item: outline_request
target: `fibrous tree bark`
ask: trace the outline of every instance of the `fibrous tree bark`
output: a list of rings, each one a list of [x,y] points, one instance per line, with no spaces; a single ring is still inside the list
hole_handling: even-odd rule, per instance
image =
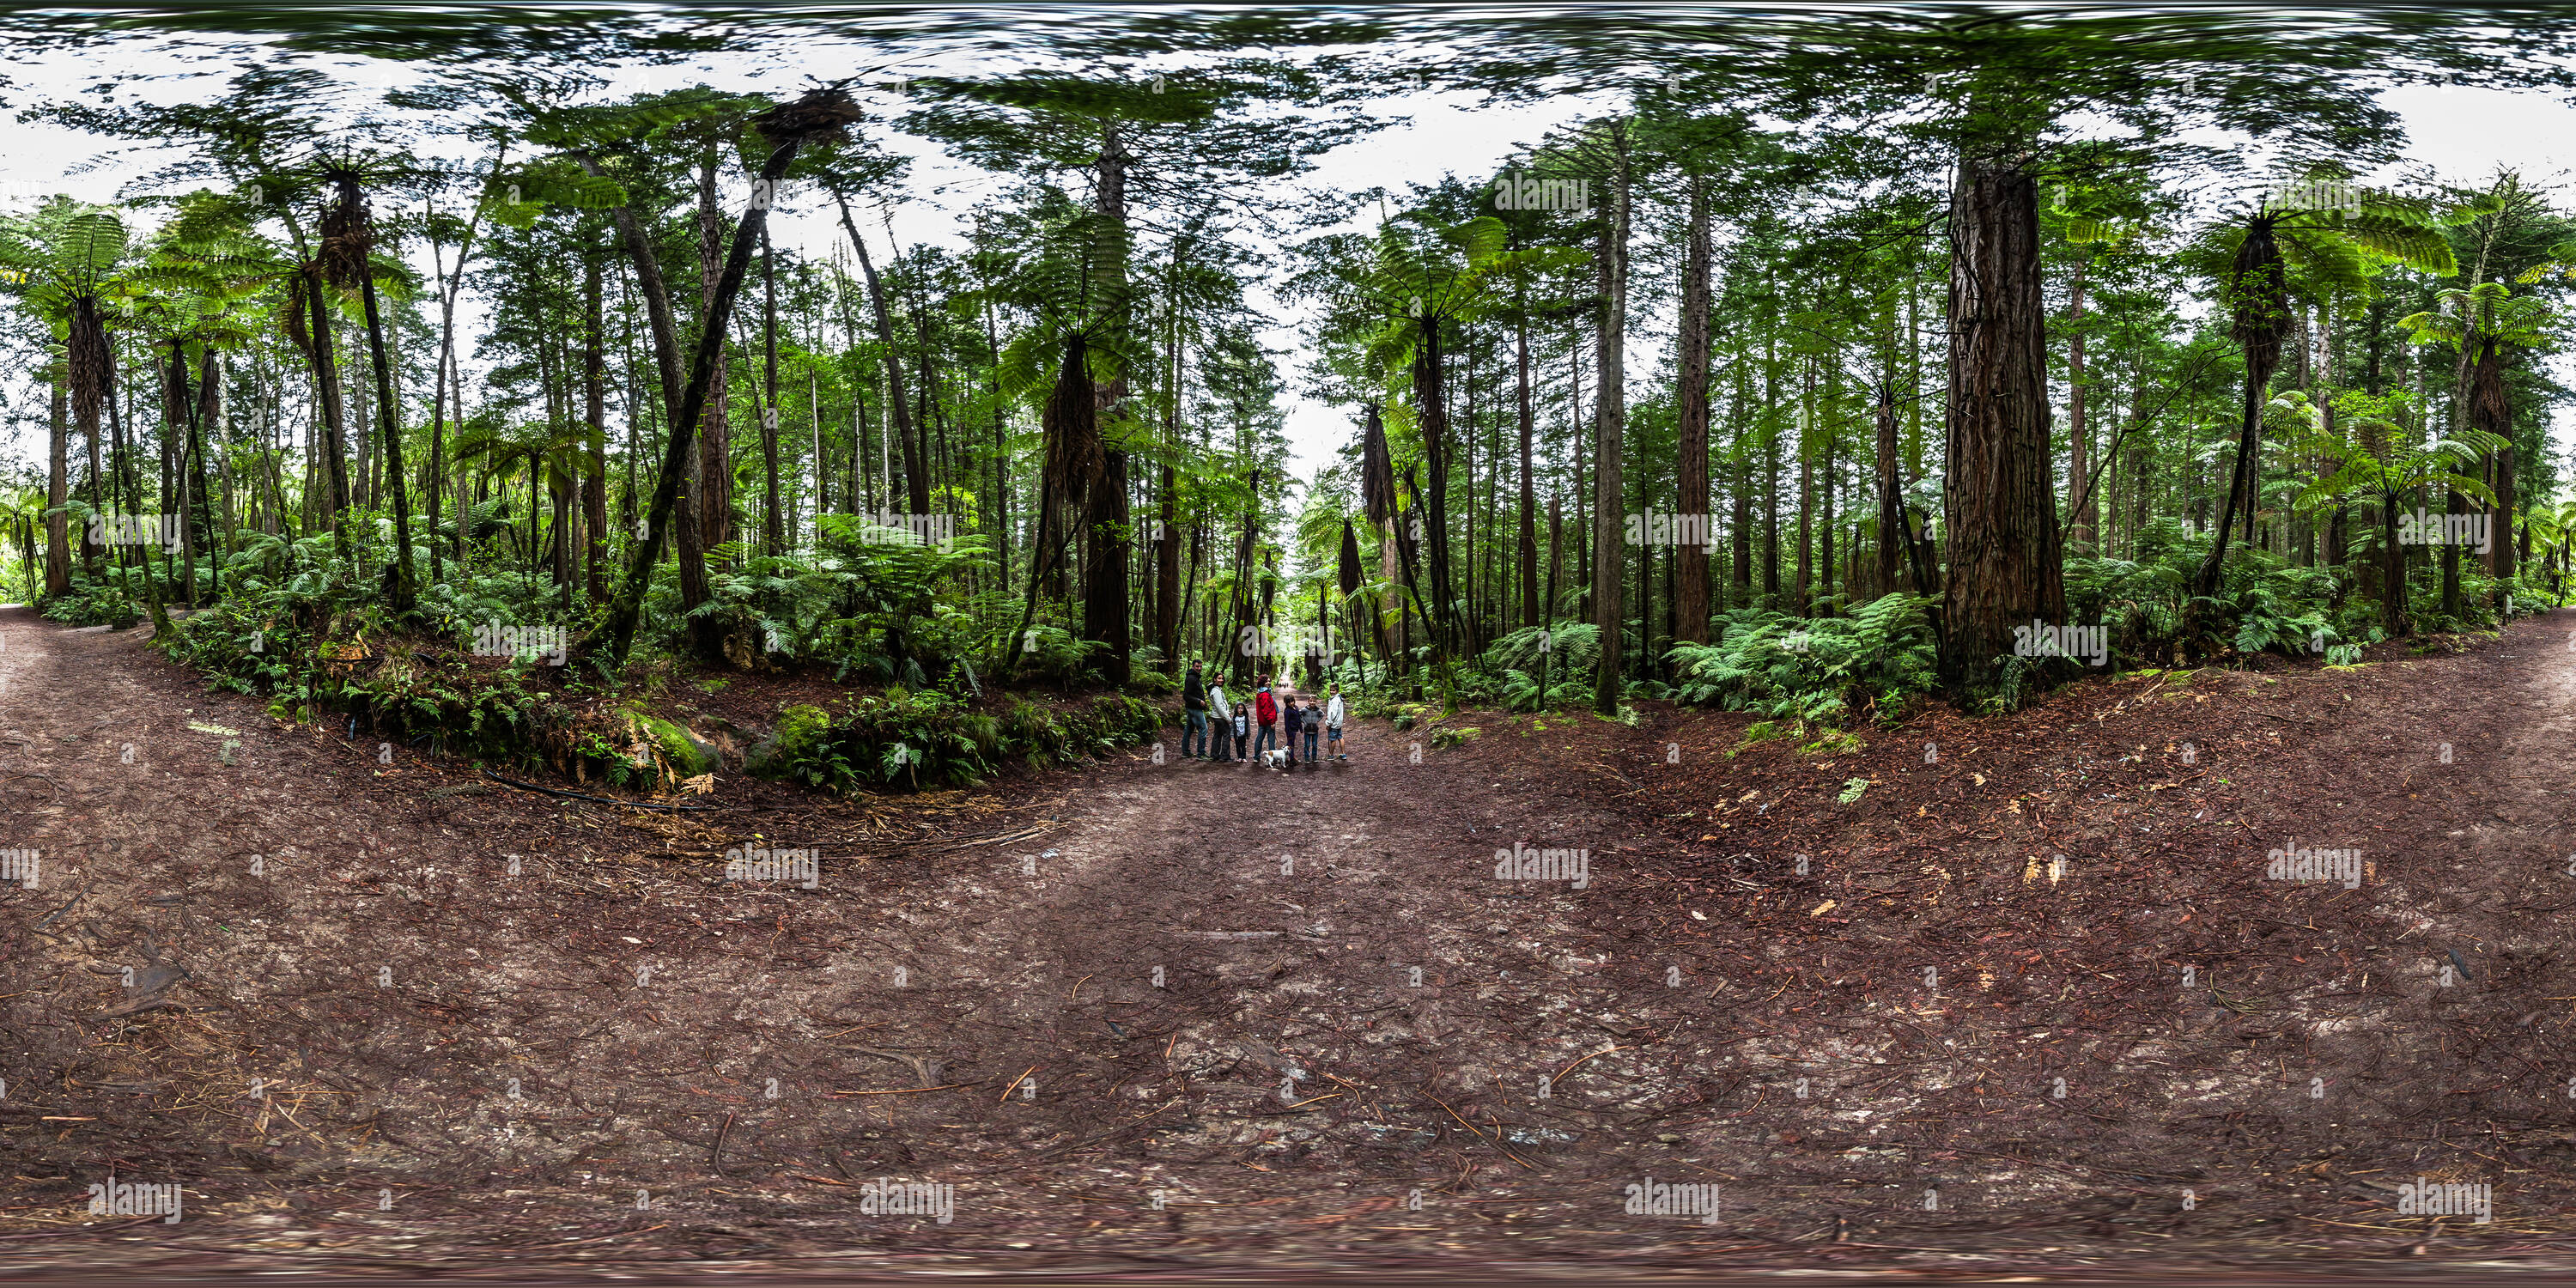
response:
[[[1948,317],[1951,339],[1944,489],[1950,560],[1944,598],[1940,654],[1942,678],[1956,696],[1981,700],[1999,691],[2015,624],[2060,622],[2065,606],[2053,480],[2036,180],[2018,156],[1968,150],[1961,156],[1952,201]]]
[[[1690,516],[1698,526],[1698,540],[1679,540],[1675,553],[1673,602],[1676,640],[1707,644],[1709,631],[1709,550],[1716,536],[1709,507],[1711,247],[1709,179],[1695,173],[1689,180],[1688,215],[1679,352],[1678,495],[1674,509],[1678,516]]]
[[[1629,221],[1629,123],[1620,119],[1609,126],[1615,157],[1610,209],[1603,221],[1599,252],[1599,284],[1603,302],[1597,340],[1598,413],[1596,417],[1592,579],[1594,624],[1599,628],[1599,660],[1594,679],[1594,711],[1603,716],[1614,715],[1623,691],[1623,543],[1625,535],[1622,448],[1625,433],[1624,356],[1628,279],[1626,258]]]

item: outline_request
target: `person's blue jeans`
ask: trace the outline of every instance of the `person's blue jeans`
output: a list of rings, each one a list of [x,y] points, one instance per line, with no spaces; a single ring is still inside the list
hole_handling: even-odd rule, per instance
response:
[[[1310,762],[1317,760],[1319,735],[1320,731],[1315,726],[1309,725],[1304,731],[1304,758]]]
[[[1263,724],[1259,726],[1252,753],[1252,758],[1258,759],[1275,745],[1278,730],[1275,724]]]
[[[1208,714],[1201,710],[1189,710],[1185,712],[1187,721],[1182,743],[1181,754],[1185,759],[1193,755],[1192,747],[1196,745],[1199,754],[1204,755],[1208,750]]]

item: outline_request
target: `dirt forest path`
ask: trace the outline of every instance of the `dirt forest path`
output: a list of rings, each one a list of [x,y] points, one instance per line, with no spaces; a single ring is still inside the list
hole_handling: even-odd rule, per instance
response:
[[[760,1178],[807,1174],[765,1219],[756,1205],[693,1231],[732,1253],[830,1243],[1038,1234],[1092,1203],[1139,1211],[1155,1245],[1227,1242],[1258,1227],[1228,1210],[1322,1199],[1393,1210],[1448,1171],[1381,1179],[1334,1172],[1345,1144],[1413,1152],[1457,1127],[1410,1111],[1368,1122],[1315,1107],[1436,1080],[1467,1093],[1533,1086],[1615,1030],[1497,1006],[1497,982],[1575,976],[1597,964],[1561,916],[1568,881],[1497,882],[1492,851],[1605,835],[1615,822],[1548,802],[1548,783],[1496,778],[1374,724],[1353,725],[1347,763],[1278,771],[1136,754],[1083,774],[1053,803],[989,827],[1000,839],[861,861],[788,815],[651,818],[498,792],[341,729],[281,731],[250,699],[206,693],[128,634],[61,629],[14,608],[0,613],[12,842],[42,856],[39,888],[8,893],[8,1125],[32,1150],[31,1197],[67,1198],[104,1172],[187,1177],[194,1247],[325,1212],[399,1238],[462,1242],[520,1228],[482,1203],[494,1189],[549,1195],[589,1225],[558,1243],[591,1250]],[[880,1177],[952,1179],[964,1192],[952,1223],[847,1218],[855,1184]],[[819,851],[820,889],[713,883],[735,846]],[[1206,1159],[1106,1169],[1073,1164],[1150,1131],[1162,1148]]]
[[[2495,1179],[2507,1192],[2480,1254],[2561,1255],[2570,1245],[2569,864],[2576,809],[2576,612],[2516,624],[2498,645],[2373,670],[2089,684],[1995,722],[1937,716],[1826,761],[1769,746],[1728,759],[1745,719],[1662,715],[1633,731],[1586,720],[1492,723],[1459,748],[1362,721],[1344,763],[1282,773],[1135,753],[991,791],[844,804],[729,779],[704,810],[651,814],[512,792],[345,727],[286,726],[159,660],[137,632],[70,631],[0,609],[0,847],[37,851],[42,879],[0,888],[1,1272],[63,1265],[349,1269],[362,1257],[420,1266],[756,1266],[774,1273],[978,1266],[1075,1271],[1483,1264],[2061,1266],[2270,1239],[2285,1254],[2371,1259],[2431,1238],[2388,1206],[2405,1176]],[[2367,852],[2361,887],[2268,885],[2245,872],[2288,836]],[[86,1215],[86,1185],[118,1179],[185,1185],[182,1223]],[[818,888],[722,881],[728,849],[816,850]],[[1496,878],[1496,852],[1584,851],[1589,880]],[[1722,1211],[1626,1211],[1628,1185],[1709,1186]],[[946,1217],[874,1210],[877,1179],[948,1186]],[[2036,876],[2050,847],[2078,855],[2062,882]]]

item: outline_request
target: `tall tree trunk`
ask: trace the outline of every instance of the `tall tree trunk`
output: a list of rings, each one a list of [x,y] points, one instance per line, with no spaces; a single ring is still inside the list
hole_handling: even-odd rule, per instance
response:
[[[443,248],[433,236],[433,280],[439,287],[441,313],[438,354],[432,386],[433,401],[428,482],[429,491],[430,569],[433,583],[443,578],[442,548],[434,529],[445,513],[445,486],[447,462],[445,439],[448,385],[454,361],[455,304],[480,217],[479,213],[469,223],[460,244],[452,278],[443,260]],[[594,326],[596,322],[598,269],[597,256],[584,252]],[[465,536],[460,515],[450,546],[461,561]],[[604,593],[594,589],[594,598]]]
[[[133,455],[123,424],[120,403],[130,402],[132,395],[128,393],[122,398],[110,396],[105,403],[109,421],[110,453],[110,495],[117,503],[116,509],[129,515],[141,512],[139,481],[135,478]],[[121,555],[115,562],[125,563]],[[111,391],[118,386],[110,384]]]
[[[567,480],[552,469],[544,471],[546,491],[551,505],[550,523],[551,531],[548,545],[554,583],[561,589],[565,608],[570,608],[574,579],[573,526],[578,488],[577,479]]]
[[[1672,600],[1677,640],[1707,644],[1709,635],[1709,550],[1715,539],[1709,512],[1710,399],[1711,223],[1707,176],[1693,174],[1689,180],[1688,223],[1679,342],[1678,479],[1677,516],[1689,516],[1698,526],[1697,541],[1678,541],[1672,572],[1675,582]]]
[[[1898,479],[1898,430],[1892,370],[1883,374],[1876,391],[1875,422],[1876,489],[1878,504],[1878,592],[1883,594],[1895,591],[1900,573],[1900,553],[1913,540],[1905,519]]]
[[[375,399],[383,437],[383,475],[394,505],[395,555],[390,605],[397,616],[413,613],[417,594],[416,571],[413,566],[407,484],[400,438],[399,407],[394,394],[391,365],[372,271],[362,274],[360,284],[375,385]],[[210,370],[215,366],[211,357],[206,361]]]
[[[631,205],[620,205],[610,211],[635,269],[638,291],[643,297],[665,417],[666,469],[655,485],[655,506],[669,492],[668,512],[657,517],[648,510],[646,540],[635,549],[638,559],[648,549],[653,559],[632,564],[647,573],[661,555],[665,521],[675,521],[678,527],[669,536],[676,548],[682,611],[690,614],[710,597],[695,508],[696,453],[690,430],[680,417],[687,397],[678,330],[666,279],[650,239]],[[630,646],[635,624],[624,605],[632,595],[639,614],[644,582],[619,586],[607,634],[614,658],[622,662]],[[604,178],[604,169],[588,154],[574,154],[589,175]],[[693,650],[705,658],[704,637],[692,627]],[[669,443],[687,447],[685,454],[668,450]],[[463,523],[460,517],[460,559]]]
[[[1732,579],[1739,608],[1752,603],[1752,446],[1747,436],[1759,432],[1754,418],[1746,414],[1750,382],[1743,363],[1736,363],[1736,393],[1730,404],[1734,427],[1730,441],[1731,488]]]
[[[597,639],[604,638],[613,664],[621,664],[630,650],[654,564],[658,561],[693,451],[690,428],[703,414],[724,340],[721,326],[710,325],[702,331],[687,385],[672,419],[663,468],[648,512],[646,536],[636,549]],[[758,237],[765,226],[769,194],[783,176],[800,148],[801,139],[791,138],[774,146],[758,177],[752,202],[734,232],[731,248],[707,311],[710,319],[729,316]],[[649,251],[638,259],[640,263],[649,262]]]
[[[987,366],[994,469],[994,485],[991,506],[990,530],[995,542],[996,567],[1005,574],[1011,566],[1011,539],[1009,455],[1006,446],[1003,404],[999,383],[1000,355],[993,305],[988,292],[984,305],[988,347],[993,361]]]
[[[1556,629],[1555,605],[1563,562],[1563,537],[1562,494],[1552,489],[1549,502],[1549,559],[1545,595],[1548,605],[1546,624],[1547,637],[1543,638],[1539,695],[1541,711],[1552,709],[1553,680],[1551,676],[1556,649],[1553,639]]]
[[[1837,531],[1835,500],[1837,463],[1835,433],[1829,422],[1821,444],[1821,481],[1815,518],[1819,531],[1819,599],[1834,596],[1837,563],[1834,544]],[[1826,403],[1830,407],[1832,400],[1830,391]]]
[[[1170,378],[1166,393],[1165,457],[1159,471],[1155,603],[1156,637],[1165,670],[1180,674],[1179,632],[1183,608],[1176,462],[1182,453],[1181,405],[1183,366],[1183,333],[1178,306],[1174,306],[1167,340],[1171,353]]]
[[[1125,686],[1131,675],[1132,654],[1129,578],[1131,532],[1125,439],[1112,428],[1129,389],[1123,365],[1097,387],[1097,417],[1102,430],[1101,477],[1092,489],[1085,559],[1084,638],[1107,645],[1101,673],[1112,686]],[[1123,228],[1127,217],[1126,190],[1128,154],[1117,122],[1103,125],[1103,148],[1099,158],[1096,212]],[[1126,279],[1124,256],[1112,255],[1094,269],[1099,288],[1095,298],[1112,301],[1123,296]],[[1108,331],[1121,338],[1127,333],[1128,319],[1122,314],[1108,319]],[[1123,346],[1112,349],[1113,355],[1123,355]]]
[[[1518,538],[1521,621],[1524,628],[1541,626],[1545,621],[1538,580],[1538,557],[1535,533],[1535,487],[1533,457],[1534,419],[1532,403],[1530,356],[1525,306],[1516,322],[1516,402],[1519,454],[1519,511]]]
[[[81,295],[74,300],[65,355],[71,416],[91,452],[91,507],[96,510],[96,445],[99,439],[103,403],[113,394],[113,352],[95,296]],[[66,506],[71,498],[67,442],[58,449],[65,457],[62,482],[50,504]],[[78,539],[85,568],[94,566],[89,528],[86,523]],[[65,552],[67,588],[69,551]]]
[[[1380,559],[1379,578],[1396,600],[1392,624],[1383,601],[1379,604],[1377,614],[1381,636],[1381,652],[1399,668],[1409,671],[1412,663],[1409,621],[1403,595],[1395,591],[1407,583],[1402,555],[1404,517],[1394,511],[1391,500],[1385,520],[1380,526]],[[1373,402],[1365,408],[1372,428],[1376,429],[1380,411]],[[1395,494],[1391,475],[1385,485],[1390,499]]]
[[[378,507],[373,470],[376,440],[371,378],[367,373],[370,361],[363,336],[343,333],[335,339],[347,348],[345,353],[335,353],[335,362],[344,382],[343,393],[349,402],[348,439],[353,456],[351,463],[351,497],[354,505],[364,510]],[[346,371],[351,367],[358,367],[362,373],[353,390],[346,384]],[[364,331],[364,316],[361,308],[358,331]]]
[[[68,544],[68,517],[64,509],[68,501],[67,459],[68,455],[68,399],[64,381],[57,380],[52,391],[48,460],[47,511],[44,519],[47,535],[44,571],[46,596],[68,595],[70,589],[70,560]]]
[[[1576,503],[1575,529],[1585,537],[1577,549],[1578,618],[1589,623],[1593,616],[1592,572],[1594,543],[1590,516],[1592,500],[1588,482],[1587,427],[1591,419],[1584,414],[1583,403],[1587,387],[1583,370],[1581,337],[1579,332],[1569,336],[1568,355],[1574,370],[1568,385],[1568,414],[1574,472],[1573,492]]]
[[[1798,408],[1799,420],[1797,443],[1798,481],[1798,502],[1797,545],[1792,610],[1803,618],[1813,614],[1814,592],[1811,580],[1812,547],[1817,510],[1813,471],[1814,446],[1811,442],[1813,421],[1812,405],[1814,390],[1804,387]],[[1809,384],[1809,375],[1802,372],[1801,386]]]
[[[605,601],[608,591],[606,563],[609,549],[606,495],[607,473],[605,407],[605,348],[601,252],[586,249],[584,259],[584,322],[583,349],[584,413],[588,469],[581,486],[587,539],[584,562],[588,595],[594,603]]]
[[[1623,690],[1622,542],[1624,538],[1622,460],[1625,420],[1624,385],[1624,338],[1627,304],[1627,242],[1629,231],[1629,122],[1620,119],[1609,126],[1616,158],[1609,213],[1603,225],[1600,275],[1603,303],[1596,360],[1599,392],[1595,452],[1594,572],[1594,621],[1600,632],[1599,662],[1595,677],[1594,712],[1605,717],[1615,714]]]
[[[167,362],[158,364],[164,425],[164,455],[168,460],[162,497],[165,521],[177,524],[175,552],[166,536],[159,538],[168,575],[180,582],[180,603],[195,605],[195,575],[194,544],[190,533],[193,491],[191,468],[193,460],[193,391],[182,340],[169,338]],[[150,548],[144,551],[148,563]]]
[[[2490,486],[2495,500],[2490,507],[2489,575],[2500,582],[2509,582],[2515,574],[2514,513],[2518,503],[2511,409],[2503,371],[2504,363],[2499,346],[2483,345],[2472,378],[2471,423],[2505,441],[2493,455]],[[2501,610],[2506,589],[2497,588],[2495,607]]]
[[[1946,685],[1962,701],[1989,698],[2001,687],[2001,658],[2012,652],[2012,628],[2032,621],[2061,622],[2065,608],[2053,479],[2036,182],[2017,160],[1970,153],[1961,156],[1951,213],[1950,378],[1944,486],[1950,560],[1942,623],[1941,668]]]
[[[100,439],[102,431],[99,415],[94,413],[82,430],[88,456],[88,505],[93,514],[102,513]],[[107,341],[102,325],[98,338],[100,368],[98,397],[99,409],[112,415],[115,398],[115,380],[113,372],[112,347]],[[90,540],[89,525],[84,525],[79,551],[83,568],[89,575],[96,576],[99,556],[104,544],[102,540]]]
[[[1459,505],[1453,572],[1456,589],[1456,651],[1474,657],[1482,647],[1479,617],[1492,591],[1489,571],[1481,568],[1483,552],[1478,543],[1480,513],[1477,456],[1479,428],[1488,418],[1480,414],[1478,374],[1479,341],[1472,329],[1461,327],[1459,336],[1464,415],[1454,420]],[[1500,467],[1499,454],[1488,450],[1486,479],[1489,483]]]
[[[1445,356],[1442,343],[1442,318],[1427,310],[1418,321],[1412,376],[1413,395],[1431,484],[1424,509],[1431,589],[1432,640],[1444,657],[1456,648],[1455,608],[1448,545],[1447,509],[1449,440],[1445,387]]]
[[[1249,695],[1254,665],[1253,650],[1243,646],[1254,623],[1254,602],[1255,556],[1257,541],[1259,467],[1249,472],[1246,504],[1234,563],[1235,585],[1230,600],[1231,609],[1228,634],[1221,643],[1234,660],[1231,670],[1237,690]]]
[[[2070,534],[2070,545],[2075,549],[2091,552],[2096,544],[2095,524],[2096,506],[2088,490],[2090,442],[2087,418],[2086,351],[2083,327],[2089,257],[2079,259],[2070,283],[2068,379],[2069,383],[2070,493],[2077,507]]]
[[[786,546],[781,505],[778,430],[779,394],[777,350],[777,296],[774,253],[764,226],[762,241],[764,299],[763,316],[764,388],[761,432],[765,477],[765,509],[763,533],[767,553],[774,555],[782,553]]]
[[[1122,451],[1103,452],[1101,476],[1092,488],[1085,563],[1084,638],[1107,644],[1100,661],[1103,679],[1113,687],[1123,687],[1132,676],[1132,638],[1130,608],[1129,560],[1131,541],[1127,470],[1128,455]]]
[[[821,530],[820,517],[830,512],[829,463],[819,397],[819,375],[814,365],[808,361],[809,391],[808,404],[812,470],[814,486],[814,531],[819,535]]]
[[[190,428],[194,469],[190,475],[191,521],[186,525],[196,549],[207,552],[209,592],[219,599],[222,592],[222,552],[214,548],[218,527],[215,500],[208,483],[213,455],[209,447],[208,424],[217,420],[221,405],[221,364],[218,354],[209,347],[202,351]]]
[[[1764,608],[1774,611],[1780,610],[1782,586],[1781,574],[1780,493],[1782,471],[1779,425],[1775,422],[1769,427],[1763,442],[1765,456],[1763,580]]]
[[[1032,553],[1021,627],[1011,638],[1002,674],[1013,676],[1030,637],[1042,591],[1061,566],[1077,525],[1069,515],[1084,503],[1084,491],[1091,483],[1095,469],[1088,454],[1096,437],[1096,405],[1084,337],[1077,333],[1066,344],[1058,377],[1041,413],[1047,452],[1039,483],[1040,507],[1037,544]]]
[[[216,396],[212,416],[215,426],[215,441],[218,449],[214,455],[221,484],[218,512],[221,522],[220,542],[217,548],[217,568],[238,550],[238,531],[236,523],[236,496],[229,450],[231,438],[220,370],[209,353],[209,378],[213,383]]]
[[[2257,216],[2240,245],[2228,272],[2229,298],[2236,316],[2230,330],[2245,351],[2246,377],[2241,399],[2238,443],[2226,500],[2211,551],[2201,567],[2195,591],[2203,598],[2219,592],[2225,552],[2239,511],[2244,514],[2246,539],[2251,542],[2259,479],[2262,411],[2271,377],[2281,356],[2282,337],[2289,321],[2289,303],[2284,284],[2284,269],[2269,218]]]
[[[182,601],[193,609],[197,604],[197,517],[202,474],[201,449],[195,418],[195,403],[183,341],[175,337],[168,341],[171,355],[165,388],[165,416],[170,418],[178,438],[175,507],[170,517],[178,526],[177,532],[182,582]]]
[[[1639,541],[1638,546],[1638,575],[1636,605],[1639,628],[1639,645],[1634,673],[1643,678],[1651,678],[1654,674],[1652,660],[1655,655],[1654,645],[1652,585],[1655,561],[1653,552],[1656,547],[1651,541]]]
[[[454,556],[460,564],[465,563],[470,503],[461,471],[456,486]],[[449,373],[449,397],[451,404],[459,409],[459,423],[461,427],[463,391],[461,377],[461,364],[452,364]],[[640,411],[632,411],[632,415],[640,417]],[[629,469],[634,467],[630,458]]]
[[[929,486],[915,448],[915,432],[898,350],[895,345],[890,307],[864,241],[856,227],[844,195],[836,190],[834,196],[844,228],[856,249],[869,296],[889,392],[885,402],[889,425],[899,442],[908,495],[914,512],[926,514],[929,508]],[[889,477],[888,508],[892,505],[893,488]],[[886,463],[890,475],[893,464]]]
[[[717,197],[717,148],[711,141],[702,154],[699,171],[697,216],[701,290],[700,324],[703,334],[714,336],[716,360],[711,373],[712,386],[697,430],[699,441],[698,490],[696,495],[700,550],[711,551],[734,538],[734,529],[728,367],[723,355],[731,320],[731,310],[719,312],[713,307],[716,287],[722,271],[725,247],[723,216]],[[710,618],[698,618],[701,652],[711,659],[721,656],[721,641],[712,638],[715,629]]]

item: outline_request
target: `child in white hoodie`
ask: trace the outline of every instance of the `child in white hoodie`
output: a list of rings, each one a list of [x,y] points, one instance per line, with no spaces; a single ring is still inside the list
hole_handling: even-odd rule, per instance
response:
[[[1225,694],[1221,681],[1211,679],[1207,687],[1207,698],[1213,720],[1214,737],[1211,743],[1213,750],[1202,755],[1203,760],[1229,761],[1234,743],[1232,709]]]
[[[1337,761],[1348,761],[1343,749],[1343,728],[1345,709],[1337,684],[1331,687],[1329,699],[1323,715],[1327,743],[1326,756]]]

